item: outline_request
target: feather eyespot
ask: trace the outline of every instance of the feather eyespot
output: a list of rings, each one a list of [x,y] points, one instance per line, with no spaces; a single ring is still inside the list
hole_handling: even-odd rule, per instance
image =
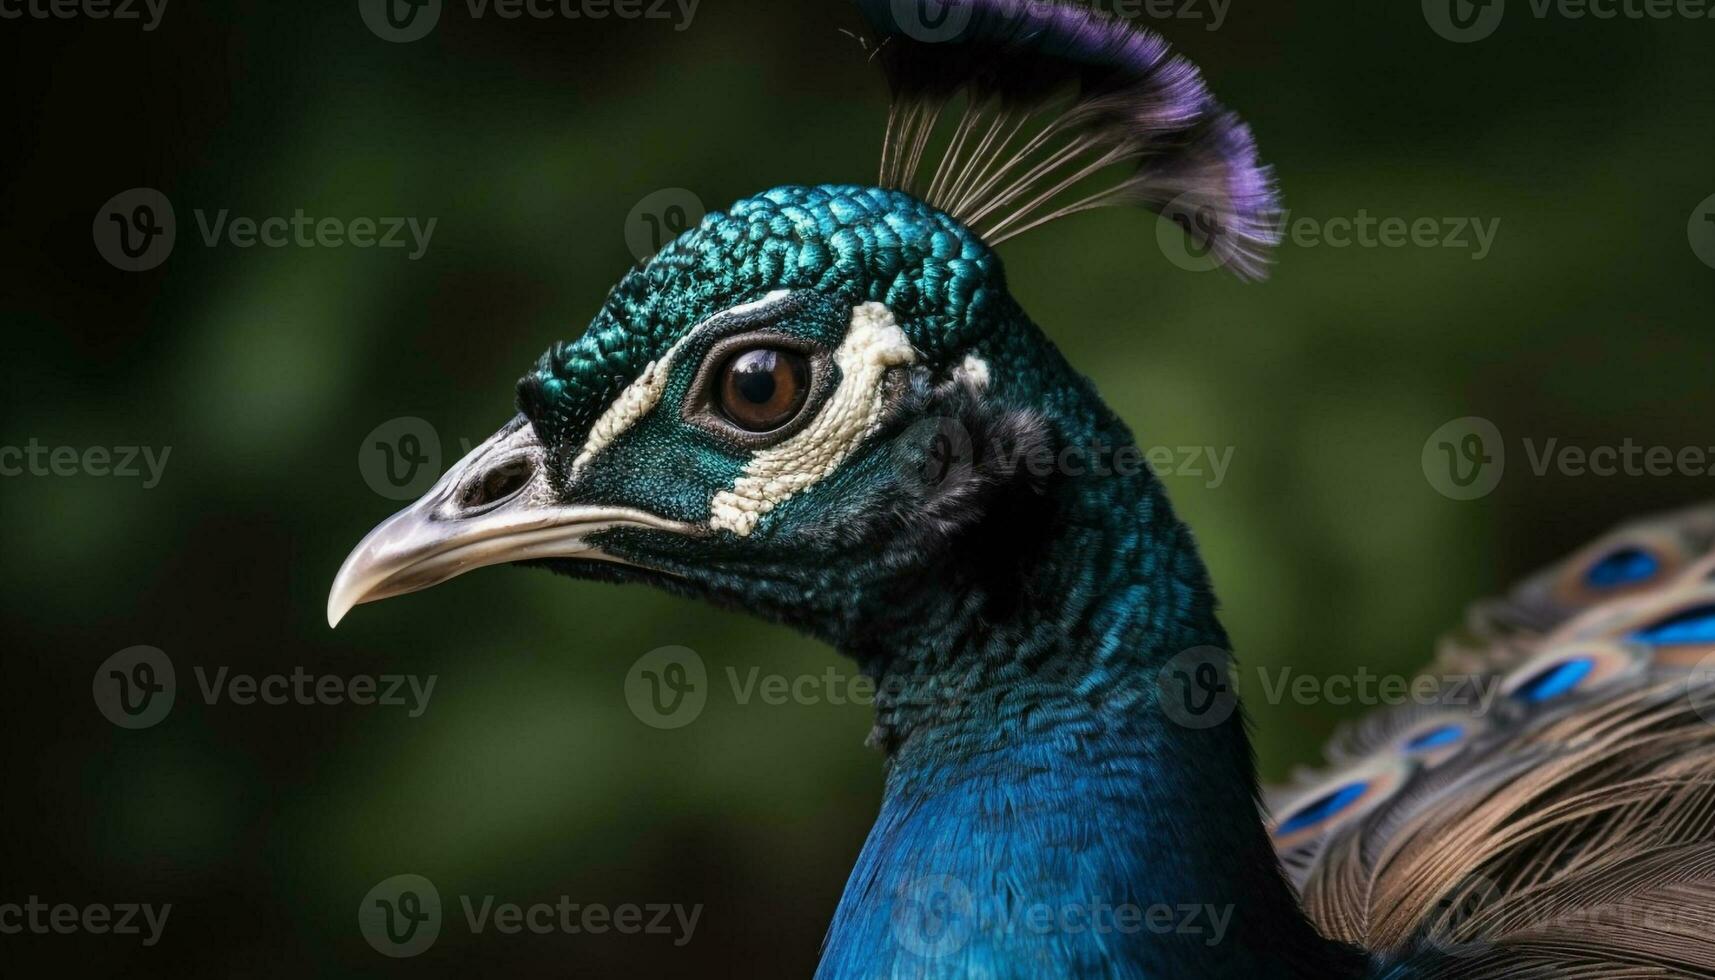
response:
[[[1647,649],[1635,643],[1603,640],[1550,645],[1509,674],[1502,684],[1502,694],[1512,701],[1527,706],[1536,706],[1556,701],[1576,693],[1584,693],[1639,674],[1647,668],[1650,659]]]
[[[1458,724],[1444,724],[1421,733],[1408,740],[1404,746],[1405,750],[1415,752],[1439,749],[1459,742],[1465,735],[1464,727]]]
[[[1635,632],[1632,637],[1636,641],[1653,646],[1675,646],[1708,644],[1715,643],[1715,602],[1699,604],[1676,612],[1647,625]]]
[[[809,390],[809,363],[803,355],[795,351],[770,347],[756,347],[739,352],[727,360],[720,370],[718,400],[721,413],[734,424],[749,432],[768,432],[779,428],[792,420],[803,406]]]
[[[1277,836],[1288,835],[1319,824],[1342,812],[1364,796],[1369,784],[1366,780],[1347,784],[1319,797],[1288,815],[1274,831]]]
[[[1649,580],[1656,576],[1662,566],[1661,560],[1648,550],[1634,546],[1626,546],[1609,553],[1589,567],[1584,576],[1586,585],[1593,589],[1605,590],[1635,585]]]
[[[1512,697],[1529,704],[1540,704],[1566,695],[1577,689],[1594,668],[1594,659],[1587,657],[1581,657],[1561,661],[1546,667],[1527,677],[1512,692]]]

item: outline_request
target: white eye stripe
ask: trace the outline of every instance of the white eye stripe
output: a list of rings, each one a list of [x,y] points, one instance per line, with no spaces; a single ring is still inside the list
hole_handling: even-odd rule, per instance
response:
[[[833,357],[841,372],[840,384],[814,419],[805,428],[779,444],[754,454],[730,490],[719,491],[711,501],[711,529],[727,529],[742,537],[749,535],[764,514],[833,471],[878,425],[883,411],[883,378],[890,367],[915,362],[916,353],[888,307],[872,301],[856,307],[846,337]]]
[[[754,313],[785,300],[790,294],[784,289],[769,293],[759,300],[737,305],[717,313],[700,323],[677,340],[658,359],[651,361],[619,395],[593,424],[582,449],[573,461],[572,470],[574,475],[626,431],[654,409],[660,400],[674,359],[687,342],[700,333],[711,323],[733,316]]]

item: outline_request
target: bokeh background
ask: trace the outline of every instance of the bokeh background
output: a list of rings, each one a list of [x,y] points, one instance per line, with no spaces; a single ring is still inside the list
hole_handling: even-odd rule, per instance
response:
[[[113,936],[0,935],[0,972],[19,976],[51,967],[125,976],[805,976],[880,796],[879,757],[863,746],[869,712],[859,704],[737,705],[725,670],[794,676],[849,669],[833,652],[784,630],[649,592],[500,569],[357,612],[335,633],[323,621],[327,585],[350,546],[398,503],[373,490],[371,432],[399,417],[427,422],[446,465],[511,414],[512,381],[549,342],[578,334],[610,283],[633,262],[626,221],[650,194],[681,187],[712,208],[778,183],[869,180],[877,155],[885,92],[850,35],[857,18],[844,4],[709,0],[673,19],[479,19],[455,1],[425,39],[392,44],[365,27],[354,1],[171,0],[156,30],[108,20],[0,20],[7,62],[0,245],[0,445],[172,447],[162,478],[0,477],[1,734],[0,901],[174,903],[159,945]],[[1415,3],[1233,1],[1217,31],[1207,19],[1156,22],[1250,121],[1296,216],[1499,219],[1493,249],[1285,246],[1264,285],[1175,268],[1145,214],[1088,214],[1005,246],[1013,290],[1150,445],[1232,447],[1227,475],[1169,475],[1170,494],[1200,533],[1240,656],[1263,775],[1280,779],[1361,705],[1266,703],[1254,667],[1316,674],[1411,671],[1464,606],[1630,515],[1714,497],[1708,475],[1603,478],[1531,472],[1522,444],[1715,446],[1715,276],[1687,236],[1715,186],[1711,22],[1538,19],[1518,0],[1491,38],[1459,45],[1439,37]],[[694,937],[469,935],[453,896],[704,905]],[[202,704],[193,670],[437,675],[429,709]],[[192,213],[437,218],[428,250],[203,246]],[[406,872],[428,876],[448,903],[449,926],[420,957],[383,959],[358,934],[357,903],[378,880]],[[108,723],[90,697],[97,664],[136,643],[161,647],[178,667],[178,704],[160,725],[132,732]],[[695,723],[664,732],[638,722],[621,691],[636,658],[667,643],[694,647],[717,682]],[[115,270],[92,244],[92,217],[117,192],[154,187],[175,204],[179,239],[168,261],[144,273]],[[1435,491],[1420,461],[1426,438],[1447,420],[1475,414],[1503,432],[1510,465],[1493,494],[1458,502]]]

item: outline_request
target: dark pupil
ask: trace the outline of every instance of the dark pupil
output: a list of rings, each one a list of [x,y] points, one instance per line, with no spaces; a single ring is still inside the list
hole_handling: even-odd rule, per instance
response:
[[[754,405],[767,405],[775,396],[777,385],[775,375],[777,356],[773,350],[757,350],[742,355],[734,365],[734,386],[740,397]]]

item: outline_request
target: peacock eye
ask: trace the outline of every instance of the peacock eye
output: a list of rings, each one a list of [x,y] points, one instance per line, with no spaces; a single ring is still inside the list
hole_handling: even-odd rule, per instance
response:
[[[806,358],[798,352],[779,348],[763,347],[741,351],[730,358],[721,368],[719,378],[719,407],[726,417],[741,428],[751,432],[767,432],[779,428],[792,420],[803,406],[809,387],[809,367]]]

